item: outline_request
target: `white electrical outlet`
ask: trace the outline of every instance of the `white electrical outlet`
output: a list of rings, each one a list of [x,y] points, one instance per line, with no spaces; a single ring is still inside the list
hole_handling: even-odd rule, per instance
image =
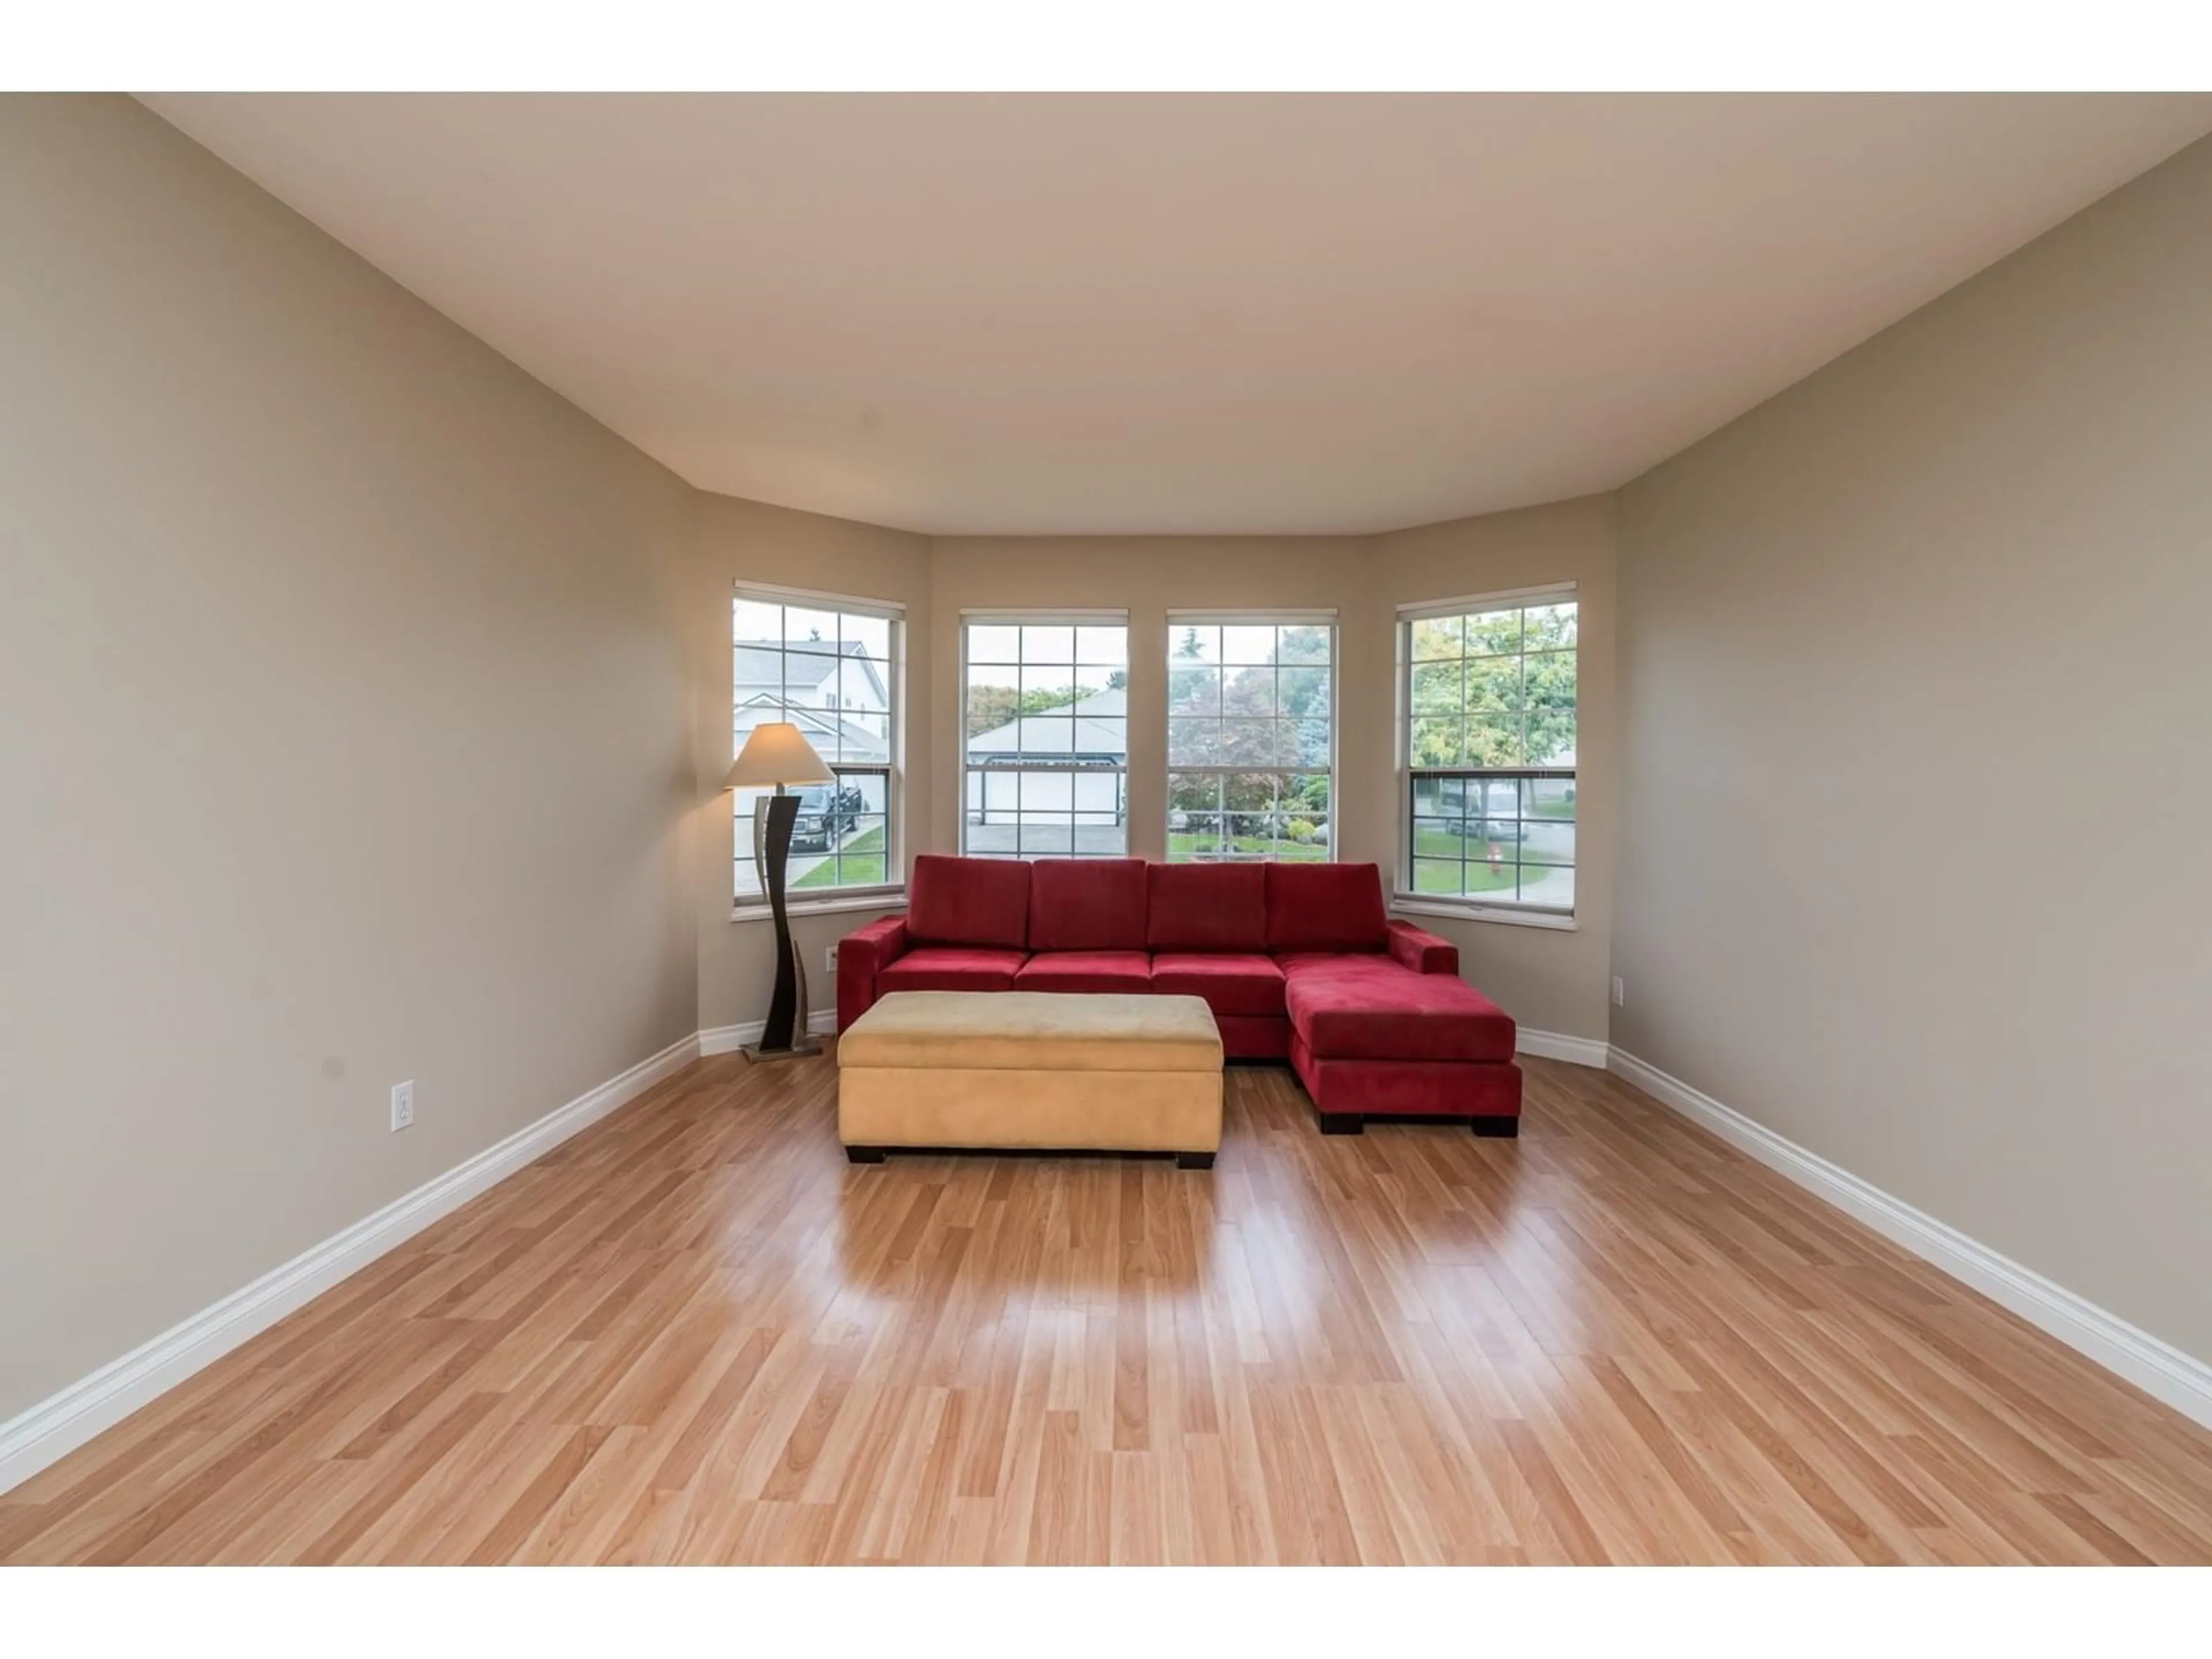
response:
[[[408,1080],[393,1085],[391,1091],[390,1103],[391,1130],[395,1133],[409,1127],[414,1121],[414,1082]]]
[[[1611,990],[1613,1005],[1616,1006],[1625,1006],[1625,981],[1621,976],[1616,975],[1612,978]]]
[[[834,976],[836,971],[837,947],[835,944],[824,948],[824,970],[827,975]]]

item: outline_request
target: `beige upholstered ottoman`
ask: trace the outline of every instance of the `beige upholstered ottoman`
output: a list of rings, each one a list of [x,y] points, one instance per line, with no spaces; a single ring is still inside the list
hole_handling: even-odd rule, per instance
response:
[[[1220,1142],[1223,1046],[1208,1006],[1197,996],[901,991],[884,996],[842,1035],[838,1043],[840,1137],[853,1163],[877,1163],[893,1149],[1032,1149],[1171,1152],[1184,1168],[1210,1168]]]

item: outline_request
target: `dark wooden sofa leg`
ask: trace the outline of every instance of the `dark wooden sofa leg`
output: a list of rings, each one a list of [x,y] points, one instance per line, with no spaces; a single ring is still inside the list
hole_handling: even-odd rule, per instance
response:
[[[1520,1116],[1515,1115],[1476,1116],[1470,1120],[1474,1133],[1479,1137],[1517,1139]]]
[[[1364,1133],[1364,1117],[1356,1114],[1340,1114],[1322,1113],[1318,1115],[1321,1131],[1324,1135],[1358,1135]]]
[[[844,1149],[849,1163],[855,1164],[872,1164],[884,1163],[886,1157],[886,1149],[879,1146],[848,1146]]]
[[[1176,1165],[1180,1170],[1206,1170],[1214,1166],[1216,1154],[1211,1152],[1186,1152],[1175,1154]]]

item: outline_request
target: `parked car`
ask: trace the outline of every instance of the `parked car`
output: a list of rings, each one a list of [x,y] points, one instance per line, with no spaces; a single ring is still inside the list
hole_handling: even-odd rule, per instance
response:
[[[821,853],[832,850],[860,817],[865,804],[861,790],[854,786],[822,785],[805,787],[799,791],[799,804],[792,838],[792,849],[796,852]]]

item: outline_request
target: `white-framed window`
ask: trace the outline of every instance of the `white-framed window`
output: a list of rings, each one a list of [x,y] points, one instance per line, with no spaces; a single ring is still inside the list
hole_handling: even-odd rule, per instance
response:
[[[1169,861],[1328,860],[1336,842],[1332,807],[1336,638],[1334,613],[1222,614],[1170,611],[1167,635],[1167,854]]]
[[[896,892],[903,885],[898,755],[903,666],[903,610],[895,604],[740,584],[733,595],[733,755],[757,725],[782,720],[794,724],[836,776],[834,784],[803,787],[786,888],[791,901]],[[755,861],[753,814],[771,790],[734,791],[734,897],[739,908],[766,903]]]
[[[1127,848],[1127,618],[1125,611],[1039,615],[965,612],[962,628],[963,805],[960,850],[973,856],[1030,859],[1124,855]]]
[[[1576,890],[1577,597],[1569,585],[1401,608],[1399,623],[1399,740],[1403,830],[1398,890],[1403,898],[1571,917]]]

